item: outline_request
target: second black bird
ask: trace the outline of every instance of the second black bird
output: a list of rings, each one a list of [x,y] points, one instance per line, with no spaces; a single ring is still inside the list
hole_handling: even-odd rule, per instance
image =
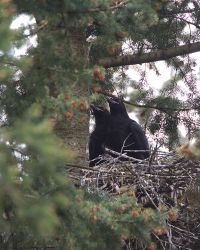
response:
[[[103,162],[102,157],[105,153],[105,144],[106,138],[108,134],[110,118],[110,113],[105,108],[97,106],[91,104],[90,107],[95,119],[95,127],[89,138],[89,162],[90,160],[89,166],[92,167],[99,164]]]
[[[145,159],[149,157],[149,145],[147,139],[143,130],[140,125],[129,117],[124,104],[122,100],[111,98],[107,98],[110,108],[110,123],[109,134],[107,135],[105,145],[112,150],[121,153],[126,153],[127,156],[133,157],[139,159]]]

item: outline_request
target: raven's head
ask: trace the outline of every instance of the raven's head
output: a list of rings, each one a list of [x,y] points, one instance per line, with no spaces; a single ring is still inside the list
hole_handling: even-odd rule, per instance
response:
[[[120,115],[125,117],[129,117],[128,116],[125,105],[124,104],[122,99],[115,97],[107,97],[107,100],[109,104],[110,110],[111,115]]]
[[[101,106],[96,106],[98,105],[91,104],[90,107],[91,113],[94,115],[96,123],[100,121],[103,122],[109,119],[110,115],[109,111],[105,108]]]
[[[97,38],[100,34],[100,26],[98,22],[96,21],[91,22],[93,23],[88,24],[88,25],[85,30],[86,41],[89,42],[93,42],[97,40]]]

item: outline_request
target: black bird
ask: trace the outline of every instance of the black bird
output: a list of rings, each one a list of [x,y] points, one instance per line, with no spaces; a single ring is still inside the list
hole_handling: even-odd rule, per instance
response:
[[[91,104],[90,107],[95,119],[95,128],[93,132],[91,134],[89,140],[89,159],[90,161],[89,166],[92,167],[99,164],[103,162],[101,155],[105,154],[105,141],[108,133],[109,125],[110,115],[109,111],[102,107]]]
[[[92,42],[96,40],[97,40],[97,38],[101,33],[101,28],[98,22],[94,20],[92,23],[88,24],[88,25],[85,30],[86,41],[88,42]]]
[[[149,145],[147,139],[143,130],[140,125],[129,117],[124,104],[123,101],[116,98],[107,98],[110,108],[110,126],[109,133],[106,138],[106,146],[112,150],[121,153],[126,153],[128,156],[139,159],[145,159],[149,157]],[[137,150],[141,150],[140,152],[136,152]]]

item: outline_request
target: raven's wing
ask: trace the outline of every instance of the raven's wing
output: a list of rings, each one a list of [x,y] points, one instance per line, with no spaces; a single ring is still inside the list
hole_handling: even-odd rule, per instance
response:
[[[147,138],[143,130],[139,124],[135,121],[130,119],[129,130],[130,132],[128,136],[125,144],[126,146],[124,151],[130,152],[127,154],[136,158],[143,159],[150,157],[149,156],[149,146]],[[144,151],[144,152],[132,152],[132,154],[131,155],[131,150],[144,150]],[[145,150],[147,150],[146,153]]]
[[[124,142],[129,132],[127,129],[129,126],[129,120],[124,118],[120,116],[115,116],[117,117],[112,117],[109,129],[107,135],[105,139],[105,146],[112,150],[120,153],[123,149]]]
[[[99,164],[103,161],[101,161],[99,156],[104,154],[105,153],[105,149],[102,138],[98,136],[99,135],[94,132],[96,131],[93,131],[90,136],[89,141],[89,159],[90,161],[89,166],[92,167],[97,164]]]

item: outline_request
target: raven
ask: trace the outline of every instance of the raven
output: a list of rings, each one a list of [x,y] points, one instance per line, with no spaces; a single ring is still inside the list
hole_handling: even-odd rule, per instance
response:
[[[90,107],[95,119],[95,128],[93,132],[91,134],[89,140],[89,159],[90,161],[89,166],[92,167],[103,162],[103,161],[99,156],[103,155],[105,152],[105,142],[109,127],[110,114],[109,111],[102,107],[91,104]]]
[[[129,117],[124,104],[123,101],[116,98],[106,98],[109,104],[110,110],[110,127],[108,135],[107,134],[105,145],[114,151],[121,153],[125,153],[129,156],[139,159],[145,159],[149,157],[149,147],[147,139],[144,132],[141,127],[137,122],[133,120]]]

